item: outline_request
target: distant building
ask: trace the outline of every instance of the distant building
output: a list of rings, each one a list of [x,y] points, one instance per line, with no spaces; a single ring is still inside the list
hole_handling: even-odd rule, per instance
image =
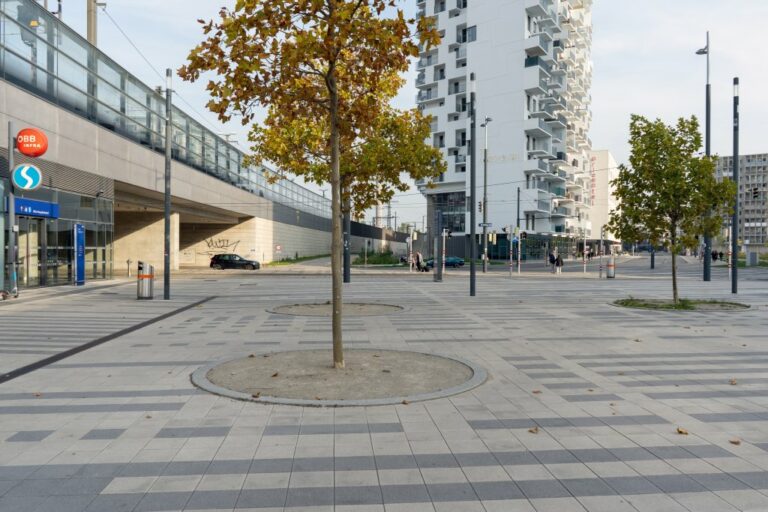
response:
[[[592,150],[591,155],[591,189],[589,193],[591,205],[591,220],[593,237],[598,238],[603,227],[608,223],[611,211],[615,210],[619,204],[615,194],[615,187],[609,183],[619,176],[618,166],[612,154],[607,150]],[[606,238],[619,241],[611,234],[606,230]]]
[[[752,155],[740,155],[739,160],[739,231],[738,238],[742,244],[754,247],[768,245],[768,154],[754,154]],[[733,177],[733,156],[721,156],[717,163],[716,175],[719,180]],[[731,226],[729,222],[725,231]]]

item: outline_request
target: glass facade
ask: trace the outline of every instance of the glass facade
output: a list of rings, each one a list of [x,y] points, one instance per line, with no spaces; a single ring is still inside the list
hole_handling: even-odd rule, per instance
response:
[[[1,0],[0,5],[0,78],[12,83],[65,109],[160,153],[164,153],[165,139],[165,101],[163,96],[141,82],[32,0]],[[175,160],[261,197],[319,216],[330,218],[330,200],[286,179],[272,184],[267,180],[268,169],[243,166],[243,153],[177,108],[173,106],[172,155]]]
[[[91,197],[43,188],[32,192],[26,192],[16,196],[59,204],[59,219],[54,219],[17,215],[18,230],[17,237],[17,270],[19,287],[30,287],[74,284],[74,257],[73,230],[76,223],[84,224],[86,230],[85,245],[85,280],[106,279],[112,278],[113,244],[113,200]]]
[[[465,232],[466,206],[466,196],[464,192],[448,193],[436,194],[432,196],[435,210],[442,214],[443,227],[457,233],[461,233]]]

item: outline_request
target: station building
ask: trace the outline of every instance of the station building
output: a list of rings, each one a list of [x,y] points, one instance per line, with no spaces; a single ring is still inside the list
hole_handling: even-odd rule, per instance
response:
[[[15,132],[29,126],[43,131],[49,139],[49,151],[34,160],[14,152],[14,164],[32,163],[42,171],[42,186],[33,191],[15,190],[16,198],[56,205],[55,211],[44,214],[17,210],[17,273],[21,288],[73,283],[73,225],[85,226],[86,279],[112,278],[142,260],[162,270],[164,238],[165,100],[161,93],[145,84],[32,0],[0,1],[0,181],[7,195],[10,184],[8,164],[9,121]],[[174,105],[172,115],[172,169],[171,268],[208,266],[212,254],[233,253],[263,262],[291,257],[330,254],[331,201],[286,179],[270,184],[268,170],[244,165],[244,153]],[[406,235],[352,223],[353,251],[370,239],[374,248],[387,245],[402,252]],[[8,241],[7,213],[0,214],[0,248]],[[8,275],[7,246],[0,257],[0,266]],[[5,211],[7,200],[1,201],[0,210]]]

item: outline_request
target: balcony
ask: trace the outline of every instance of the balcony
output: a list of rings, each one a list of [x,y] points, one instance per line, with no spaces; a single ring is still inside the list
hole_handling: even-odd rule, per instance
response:
[[[524,73],[523,82],[525,88],[525,92],[533,96],[538,96],[547,94],[547,85],[549,80],[549,76],[543,68],[536,66],[538,67],[526,67],[523,72]]]
[[[552,66],[539,56],[533,56],[529,57],[526,57],[524,61],[525,68],[531,67],[535,67],[537,66],[541,68],[549,75],[552,71]]]
[[[527,134],[537,138],[552,137],[551,130],[545,121],[542,119],[533,118],[525,120],[524,129]]]
[[[566,164],[567,162],[567,155],[565,152],[559,151],[555,153],[555,158],[551,159],[549,163],[556,164]]]
[[[533,206],[524,210],[527,212],[539,213],[538,212],[550,213],[551,206],[550,201],[537,200],[533,202]]]
[[[566,208],[562,207],[556,207],[551,210],[550,216],[554,218],[556,217],[558,218],[562,218],[571,216],[571,212]]]
[[[548,0],[525,0],[525,7],[526,13],[530,16],[534,18],[543,16],[547,15],[547,9],[550,3]]]
[[[531,36],[525,40],[525,51],[528,56],[544,56],[549,54],[550,48],[550,36],[545,33],[539,33]]]
[[[526,160],[523,165],[523,172],[530,174],[542,174],[549,173],[550,169],[549,165],[547,161],[536,158]]]
[[[418,93],[416,99],[418,103],[424,103],[436,101],[441,100],[437,93],[433,88],[428,90],[423,90]]]
[[[529,159],[538,158],[552,158],[552,151],[550,146],[546,145],[542,145],[538,147],[529,148],[527,149],[528,157]]]
[[[550,190],[555,196],[563,198],[566,197],[566,189],[561,187],[552,187]]]
[[[562,115],[558,115],[557,117],[545,120],[549,125],[553,129],[563,129],[567,128],[567,122],[566,118]]]
[[[527,184],[526,189],[531,190],[536,190],[549,193],[549,188],[547,183],[543,181],[533,180]]]
[[[467,45],[463,45],[456,48],[455,53],[456,51],[456,56],[457,64],[461,61],[465,61],[467,57]]]
[[[449,90],[449,94],[453,95],[454,94],[458,94],[465,93],[466,91],[466,83],[464,82],[455,82],[450,85]]]
[[[467,158],[467,154],[456,154],[454,155],[455,159],[455,163],[458,164],[462,164],[466,163]]]

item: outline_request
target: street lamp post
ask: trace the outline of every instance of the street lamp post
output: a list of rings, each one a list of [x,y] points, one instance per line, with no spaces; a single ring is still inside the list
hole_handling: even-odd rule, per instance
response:
[[[487,273],[488,267],[488,203],[487,196],[488,188],[487,184],[488,174],[488,124],[493,120],[489,117],[485,117],[484,123],[480,126],[484,128],[484,140],[483,171],[484,175],[483,180],[483,259],[483,273]]]
[[[735,184],[736,192],[736,196],[732,221],[731,247],[732,259],[732,271],[731,276],[732,294],[738,293],[738,281],[737,277],[738,269],[738,249],[739,227],[739,77],[734,77],[733,82],[734,93],[733,100],[733,180]]]
[[[711,96],[710,73],[710,50],[709,31],[707,31],[706,46],[695,53],[698,55],[706,55],[707,62],[706,69],[706,106],[705,129],[705,152],[707,157],[711,156]],[[703,277],[703,281],[707,282],[711,280],[711,256],[712,248],[711,237],[708,232],[704,234]],[[709,211],[706,216],[710,216]]]
[[[476,296],[476,254],[477,250],[476,231],[476,211],[475,207],[476,187],[476,150],[475,152],[476,115],[475,106],[476,94],[475,74],[471,72],[470,77],[470,139],[470,196],[468,204],[470,209],[470,292],[470,296]]]
[[[164,300],[170,300],[171,275],[171,224],[170,220],[171,216],[171,171],[172,149],[172,135],[173,131],[172,116],[172,69],[166,69],[166,113],[165,144],[164,191],[164,257],[163,296]]]

